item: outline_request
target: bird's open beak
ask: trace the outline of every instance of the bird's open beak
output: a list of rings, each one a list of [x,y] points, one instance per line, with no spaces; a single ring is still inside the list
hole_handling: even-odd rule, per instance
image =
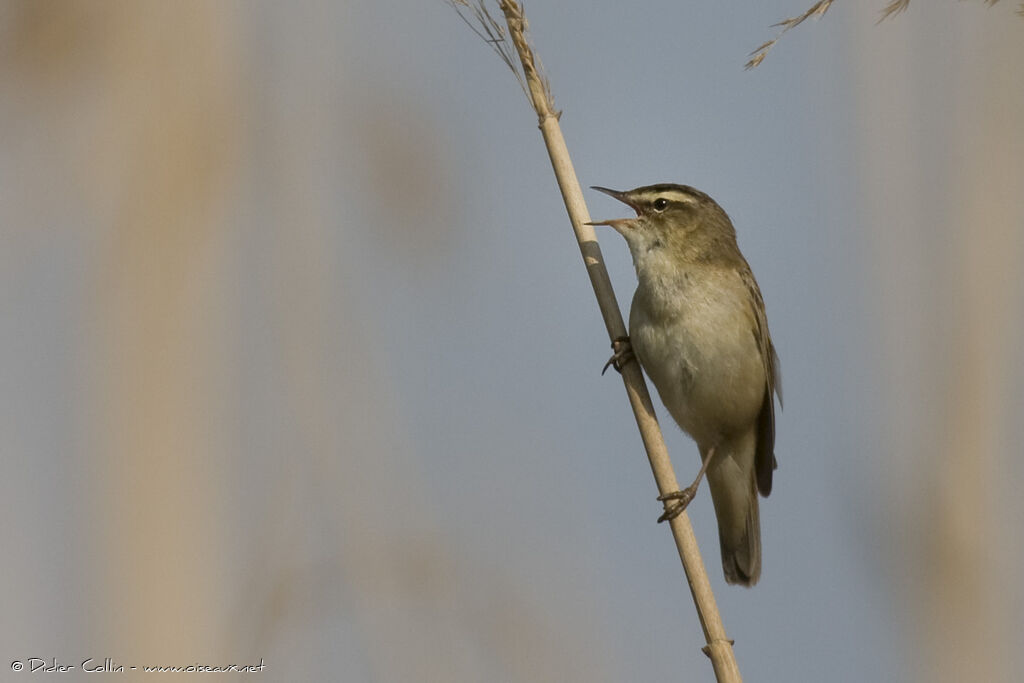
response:
[[[620,232],[624,230],[632,229],[636,224],[636,219],[626,218],[610,219],[598,221],[592,221],[589,225],[608,225]],[[608,195],[628,205],[636,211],[638,216],[640,212],[638,206],[630,200],[627,193],[597,186],[593,186],[590,188]]]

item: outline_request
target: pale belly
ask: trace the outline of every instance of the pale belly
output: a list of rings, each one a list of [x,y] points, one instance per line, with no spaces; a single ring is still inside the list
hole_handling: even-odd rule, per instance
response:
[[[763,364],[743,301],[717,301],[712,298],[677,306],[678,312],[670,316],[661,316],[661,322],[655,323],[647,309],[635,300],[630,314],[630,335],[634,352],[654,384],[664,404],[678,424],[703,447],[709,446],[728,436],[749,430],[758,416],[765,393],[765,378]]]

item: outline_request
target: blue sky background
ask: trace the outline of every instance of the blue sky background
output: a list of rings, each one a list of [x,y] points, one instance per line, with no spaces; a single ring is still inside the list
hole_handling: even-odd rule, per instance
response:
[[[712,680],[700,629],[644,455],[618,376],[599,376],[610,347],[531,111],[510,72],[442,1],[414,2],[189,5],[178,14],[150,4],[74,14],[51,33],[45,11],[32,23],[16,2],[0,15],[10,47],[0,74],[0,210],[4,234],[0,360],[3,365],[4,544],[16,549],[4,587],[3,657],[81,660],[80,652],[154,663],[266,659],[272,680]],[[913,2],[906,13],[875,26],[883,3],[836,3],[825,17],[789,32],[755,71],[743,70],[747,55],[803,4],[531,2],[525,7],[581,184],[625,189],[655,182],[687,183],[710,193],[729,213],[762,289],[782,366],[786,405],[778,419],[776,487],[761,508],[765,567],[752,591],[724,585],[710,500],[703,490],[689,510],[738,663],[748,681],[959,680],[961,666],[987,680],[1011,680],[1021,662],[1021,485],[1024,210],[1024,91],[1018,74],[1024,25],[1011,4]],[[172,126],[166,155],[149,156],[145,122],[185,119],[216,130],[196,148],[229,151],[214,165],[185,155]],[[624,314],[636,280],[625,244],[610,230],[598,235]],[[696,447],[657,407],[680,480],[698,469]],[[587,191],[592,216],[622,216],[615,201]],[[190,551],[149,562],[166,542]],[[166,182],[165,168],[181,170],[181,186]],[[138,79],[118,80],[136,62]]]

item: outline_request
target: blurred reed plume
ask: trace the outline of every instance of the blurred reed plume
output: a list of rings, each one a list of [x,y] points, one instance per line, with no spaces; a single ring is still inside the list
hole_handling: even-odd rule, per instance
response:
[[[829,10],[834,0],[819,0],[801,14],[783,20],[772,26],[782,28],[776,36],[757,47],[750,54],[750,58],[745,65],[745,69],[753,69],[762,63],[768,52],[781,38],[785,33],[812,17],[820,18]],[[891,0],[882,10],[878,22],[905,11],[910,4],[910,0]],[[1016,13],[1024,17],[1024,3],[1021,4]],[[983,0],[990,6],[996,4],[1000,0]]]

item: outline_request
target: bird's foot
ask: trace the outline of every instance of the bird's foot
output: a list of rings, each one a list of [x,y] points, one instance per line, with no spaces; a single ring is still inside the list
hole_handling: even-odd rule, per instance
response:
[[[691,485],[685,489],[661,495],[656,499],[662,502],[675,501],[670,505],[666,505],[664,513],[656,520],[660,523],[674,519],[684,511],[695,497],[697,489],[697,485]]]
[[[613,367],[617,372],[621,373],[624,366],[635,359],[628,336],[622,336],[616,338],[611,345],[614,352],[603,368],[601,374],[604,375],[609,366]]]

